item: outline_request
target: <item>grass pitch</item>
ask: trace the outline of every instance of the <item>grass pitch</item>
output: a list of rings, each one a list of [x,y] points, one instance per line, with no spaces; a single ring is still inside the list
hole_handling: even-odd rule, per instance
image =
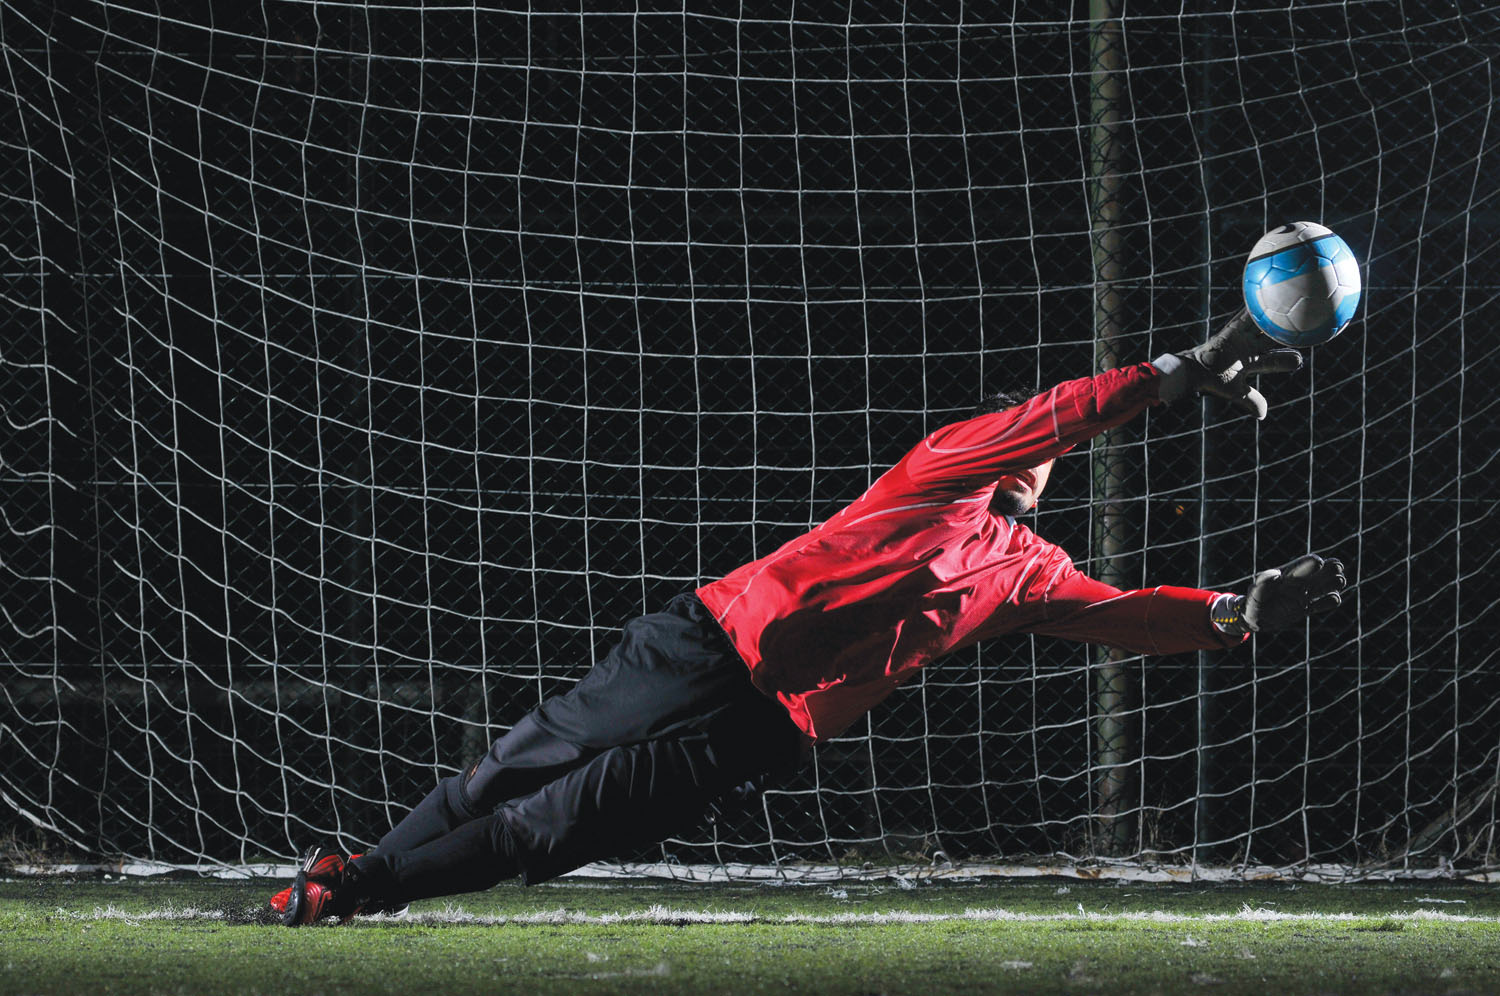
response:
[[[395,994],[431,993],[650,994],[789,992],[817,994],[1121,993],[1500,993],[1500,889],[1490,886],[1420,883],[1319,886],[1284,884],[1189,886],[1040,879],[916,885],[851,883],[828,886],[700,885],[569,880],[530,889],[509,885],[485,893],[417,904],[408,917],[288,930],[272,923],[262,904],[280,882],[46,880],[0,881],[0,994],[78,993]]]

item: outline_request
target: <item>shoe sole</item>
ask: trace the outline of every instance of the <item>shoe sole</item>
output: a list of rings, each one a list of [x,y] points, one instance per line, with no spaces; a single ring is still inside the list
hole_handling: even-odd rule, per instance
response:
[[[330,894],[328,889],[319,882],[309,882],[309,873],[324,857],[321,847],[314,846],[307,853],[289,891],[289,897],[280,920],[284,926],[293,927],[314,923],[319,918]],[[316,889],[316,895],[309,895],[310,889]]]
[[[312,867],[306,870],[307,878],[313,882],[321,878],[334,877],[342,873],[346,861],[335,854],[326,854],[317,860]],[[284,914],[291,900],[293,888],[286,888],[275,894],[269,901],[269,907],[276,915]],[[362,855],[356,854],[349,857],[350,861]],[[304,856],[304,867],[307,862]]]

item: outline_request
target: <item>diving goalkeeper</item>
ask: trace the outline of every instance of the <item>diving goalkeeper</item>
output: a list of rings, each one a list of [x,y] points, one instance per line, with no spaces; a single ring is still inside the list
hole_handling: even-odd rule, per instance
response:
[[[1338,604],[1346,582],[1340,561],[1307,554],[1282,569],[1258,573],[1244,594],[1165,586],[1122,591],[1079,573],[1066,553],[1015,520],[1037,503],[1057,456],[1157,404],[1204,393],[1219,395],[1264,419],[1267,401],[1248,383],[1254,374],[1287,374],[1302,365],[1296,350],[1272,349],[1243,312],[1199,348],[1061,384],[1032,398],[1010,397],[926,437],[854,502],[799,539],[626,625],[618,644],[568,693],[542,702],[461,773],[444,779],[365,855],[309,852],[293,884],[270,901],[287,926],[398,909],[413,900],[485,889],[514,876],[533,884],[690,828],[718,798],[747,783],[768,784],[794,771],[811,743],[838,735],[930,661],[979,641],[1011,634],[1045,634],[1155,655],[1236,646],[1252,632],[1285,629]]]

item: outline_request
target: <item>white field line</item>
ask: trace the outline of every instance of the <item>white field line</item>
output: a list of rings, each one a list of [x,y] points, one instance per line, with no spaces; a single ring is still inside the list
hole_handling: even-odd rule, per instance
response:
[[[1423,909],[1407,912],[1377,913],[1288,913],[1246,906],[1234,913],[1186,914],[1151,911],[1110,913],[1085,911],[1050,914],[1023,913],[995,908],[977,908],[951,913],[925,913],[901,911],[859,913],[770,915],[727,911],[693,911],[654,905],[640,912],[589,914],[562,909],[505,915],[469,913],[459,906],[450,905],[441,910],[413,913],[398,917],[371,917],[368,922],[385,921],[424,925],[592,925],[645,924],[678,925],[704,924],[817,925],[875,925],[959,922],[995,922],[1036,923],[1059,922],[1183,924],[1246,922],[1273,923],[1332,923],[1356,921],[1401,922],[1499,923],[1500,917],[1463,915]],[[241,917],[244,913],[213,908],[171,907],[141,912],[98,906],[90,913],[59,909],[48,915],[75,920],[166,921],[223,920]]]
[[[1000,878],[1060,877],[1088,881],[1161,882],[1238,882],[1271,881],[1320,883],[1428,881],[1500,882],[1500,868],[1455,869],[1446,866],[1432,869],[1368,868],[1329,864],[1284,867],[1260,865],[1212,866],[1120,865],[1082,865],[1066,862],[1023,865],[968,863],[951,866],[916,864],[860,868],[830,865],[698,865],[669,863],[610,863],[589,864],[562,877],[560,884],[572,884],[581,879],[635,879],[719,883],[755,882],[788,885],[814,885],[893,880],[899,883]],[[233,865],[217,863],[177,864],[157,862],[123,861],[119,862],[18,864],[10,866],[11,873],[21,877],[96,874],[141,877],[187,871],[214,878],[292,878],[299,866],[275,862]]]

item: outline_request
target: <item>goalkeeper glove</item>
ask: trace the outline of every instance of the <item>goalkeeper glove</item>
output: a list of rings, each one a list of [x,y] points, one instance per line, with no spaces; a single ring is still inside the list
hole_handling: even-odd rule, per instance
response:
[[[1306,554],[1282,568],[1256,574],[1246,595],[1221,595],[1211,606],[1211,618],[1216,628],[1225,633],[1272,632],[1298,626],[1310,615],[1328,611],[1340,605],[1347,581],[1341,561],[1334,558],[1325,559],[1315,554]]]
[[[1182,353],[1164,355],[1152,362],[1163,374],[1159,395],[1162,401],[1173,401],[1192,392],[1214,395],[1225,399],[1264,419],[1268,409],[1265,397],[1248,382],[1252,375],[1264,373],[1290,373],[1302,367],[1302,356],[1296,349],[1273,349],[1261,352],[1269,337],[1264,340],[1246,310],[1242,309],[1223,329],[1203,344]]]

